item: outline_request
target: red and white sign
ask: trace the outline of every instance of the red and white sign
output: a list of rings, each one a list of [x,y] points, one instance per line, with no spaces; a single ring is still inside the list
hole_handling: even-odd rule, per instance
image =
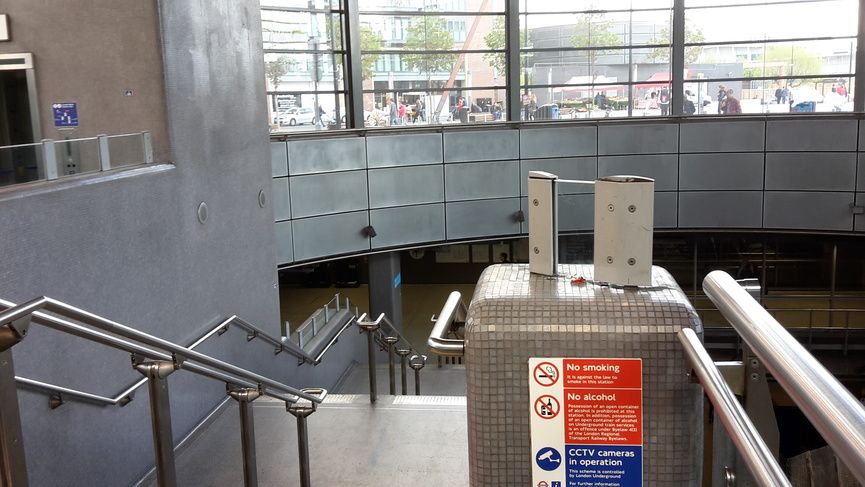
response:
[[[533,372],[533,376],[538,385],[543,387],[547,387],[557,384],[559,377],[559,369],[553,364],[549,362],[543,362],[535,365]]]

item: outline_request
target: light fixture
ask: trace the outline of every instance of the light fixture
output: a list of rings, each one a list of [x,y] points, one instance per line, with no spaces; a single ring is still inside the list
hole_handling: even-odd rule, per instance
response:
[[[519,223],[525,222],[525,216],[522,210],[518,210],[520,211],[515,212],[513,216],[513,217],[516,222],[521,222]]]
[[[366,236],[370,238],[373,238],[377,236],[377,233],[373,227],[373,226],[369,225],[369,226],[364,227],[363,231]]]

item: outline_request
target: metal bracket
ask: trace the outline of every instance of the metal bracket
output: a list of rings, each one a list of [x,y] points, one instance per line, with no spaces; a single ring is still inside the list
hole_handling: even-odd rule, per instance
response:
[[[49,399],[49,406],[52,410],[57,408],[65,404],[66,400],[61,392],[59,392],[52,395]]]
[[[865,214],[865,206],[858,206],[854,203],[850,204],[851,213],[855,215],[858,215]]]
[[[241,401],[250,403],[264,394],[264,390],[260,383],[258,389],[243,387],[236,387],[226,382],[226,393],[231,397],[241,403]]]
[[[258,332],[256,331],[252,331],[252,333],[247,334],[247,341],[249,342],[256,338],[258,336]]]
[[[31,320],[31,313],[0,326],[0,351],[4,351],[10,348],[24,339],[28,333]]]
[[[167,377],[176,370],[179,370],[179,364],[176,359],[176,357],[172,357],[176,360],[171,362],[165,361],[159,361],[147,362],[144,356],[136,353],[132,353],[132,364],[133,368],[149,379],[153,378],[162,379]]]
[[[298,401],[294,403],[286,403],[286,410],[297,418],[304,418],[316,411],[317,403],[309,400],[298,398]],[[300,390],[307,394],[319,396],[323,401],[327,394],[327,390],[322,388],[306,388]]]

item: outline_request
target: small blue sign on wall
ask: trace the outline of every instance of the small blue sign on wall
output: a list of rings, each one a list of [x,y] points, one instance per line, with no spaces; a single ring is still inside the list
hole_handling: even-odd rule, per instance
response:
[[[79,126],[77,107],[77,103],[73,102],[67,102],[63,103],[56,103],[52,104],[54,124],[55,127],[75,127]]]

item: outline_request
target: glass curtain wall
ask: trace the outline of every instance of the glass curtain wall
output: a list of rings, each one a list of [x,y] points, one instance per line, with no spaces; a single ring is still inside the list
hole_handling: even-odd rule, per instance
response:
[[[345,51],[342,41],[339,1],[327,0],[261,0],[261,12],[268,111],[271,131],[295,129],[307,130],[338,127],[345,117],[346,97],[343,80],[343,59]]]
[[[362,86],[350,95],[344,91],[342,61],[348,50],[342,45],[341,0],[262,0],[262,18],[271,130],[290,131],[343,127],[347,95],[361,97],[366,127],[404,127],[412,125],[567,119],[791,113],[852,111],[858,12],[858,0],[684,0],[684,44],[672,46],[674,0],[576,0],[564,3],[552,0],[519,0],[519,47],[519,80],[506,79],[505,0],[358,0],[358,11],[352,14],[360,23]],[[672,75],[673,54],[683,57],[684,73]],[[519,106],[506,107],[508,89],[518,91]],[[681,91],[671,83],[681,79]]]

